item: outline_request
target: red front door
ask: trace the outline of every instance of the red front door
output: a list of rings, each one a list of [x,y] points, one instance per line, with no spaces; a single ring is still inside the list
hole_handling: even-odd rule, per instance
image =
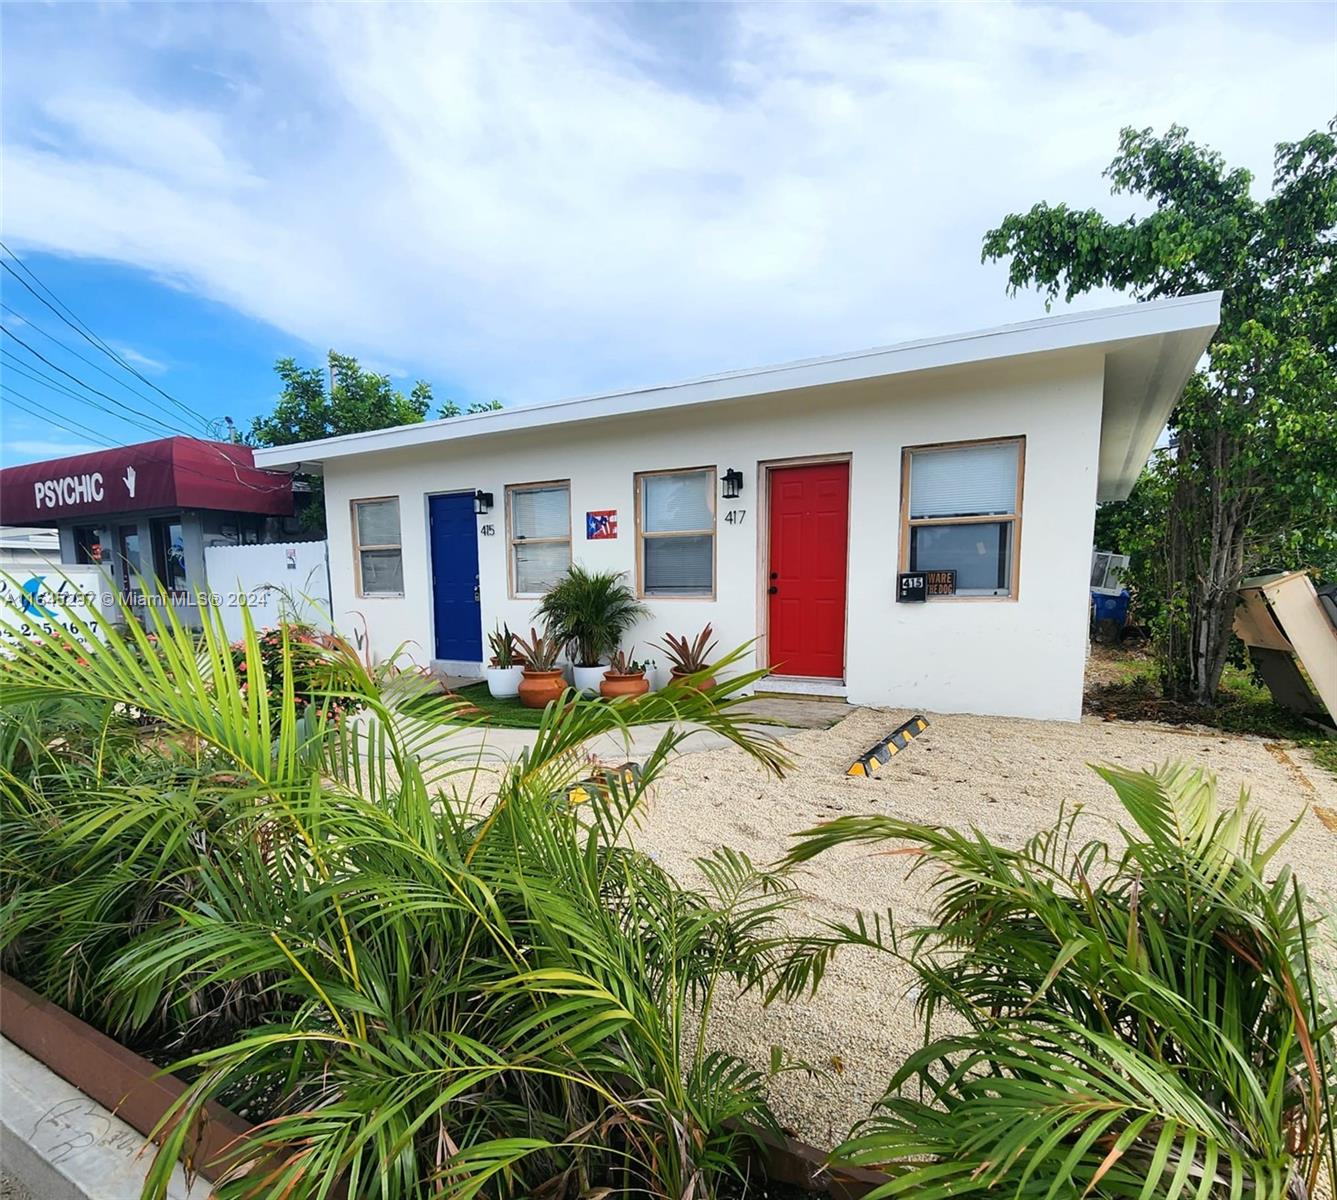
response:
[[[848,501],[848,462],[836,462],[774,469],[770,473],[769,621],[768,626],[769,666],[781,675],[841,679],[844,675]]]

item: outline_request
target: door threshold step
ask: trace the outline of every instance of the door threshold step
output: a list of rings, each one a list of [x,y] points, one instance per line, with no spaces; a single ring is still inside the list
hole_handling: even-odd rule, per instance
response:
[[[837,701],[846,701],[848,689],[845,681],[805,677],[786,677],[768,676],[755,694],[759,696],[767,695]]]

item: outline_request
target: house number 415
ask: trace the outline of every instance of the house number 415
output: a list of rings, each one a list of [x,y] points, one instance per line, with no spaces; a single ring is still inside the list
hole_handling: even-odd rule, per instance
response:
[[[727,511],[724,517],[725,522],[732,525],[739,525],[743,524],[746,513],[746,509],[732,509]]]

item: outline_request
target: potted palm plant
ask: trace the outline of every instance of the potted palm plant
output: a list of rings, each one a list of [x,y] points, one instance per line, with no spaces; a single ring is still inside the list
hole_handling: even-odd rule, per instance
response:
[[[532,627],[530,639],[516,637],[515,643],[522,660],[522,677],[518,687],[518,695],[522,705],[528,708],[543,708],[563,695],[566,690],[565,676],[558,664],[562,643],[560,638],[547,629],[541,633]]]
[[[712,640],[713,630],[711,625],[707,624],[694,640],[689,641],[687,637],[666,634],[660,644],[668,655],[670,663],[671,684],[676,684],[686,677],[696,677],[709,668],[717,644]],[[693,678],[692,685],[700,689],[712,688],[717,682],[712,675],[701,678]]]
[[[626,696],[639,696],[647,693],[651,688],[646,676],[646,665],[635,660],[629,650],[618,649],[610,658],[609,666],[600,685],[600,694],[606,699],[614,699]]]
[[[608,657],[617,649],[625,633],[649,611],[639,603],[625,581],[625,573],[588,571],[578,563],[572,563],[564,577],[550,589],[535,613],[565,647],[572,661],[575,686],[584,693],[595,694],[600,688]]]
[[[488,635],[490,658],[485,673],[489,692],[496,699],[517,697],[524,664],[516,647],[516,637],[504,623]]]

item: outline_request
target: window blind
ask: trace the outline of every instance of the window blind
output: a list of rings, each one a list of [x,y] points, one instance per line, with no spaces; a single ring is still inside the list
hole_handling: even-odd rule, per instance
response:
[[[356,502],[358,545],[399,545],[400,539],[399,504],[397,498],[382,500]]]
[[[711,501],[710,471],[697,471],[666,475],[642,476],[643,530],[648,533],[709,530],[714,523]]]
[[[512,536],[515,540],[534,538],[566,538],[569,534],[569,489],[565,485],[513,491],[511,495]]]
[[[545,593],[562,578],[570,564],[571,557],[569,540],[528,543],[520,542],[515,545],[515,592],[521,595],[534,595]]]
[[[696,595],[709,594],[712,587],[713,563],[713,537],[708,535],[644,539],[644,590],[647,595]]]
[[[365,550],[360,552],[361,581],[363,595],[389,594],[394,595],[403,594],[403,571],[401,550]]]
[[[996,444],[913,451],[910,456],[910,515],[911,519],[982,515],[1011,514],[1015,511],[1019,447],[1017,443]]]

